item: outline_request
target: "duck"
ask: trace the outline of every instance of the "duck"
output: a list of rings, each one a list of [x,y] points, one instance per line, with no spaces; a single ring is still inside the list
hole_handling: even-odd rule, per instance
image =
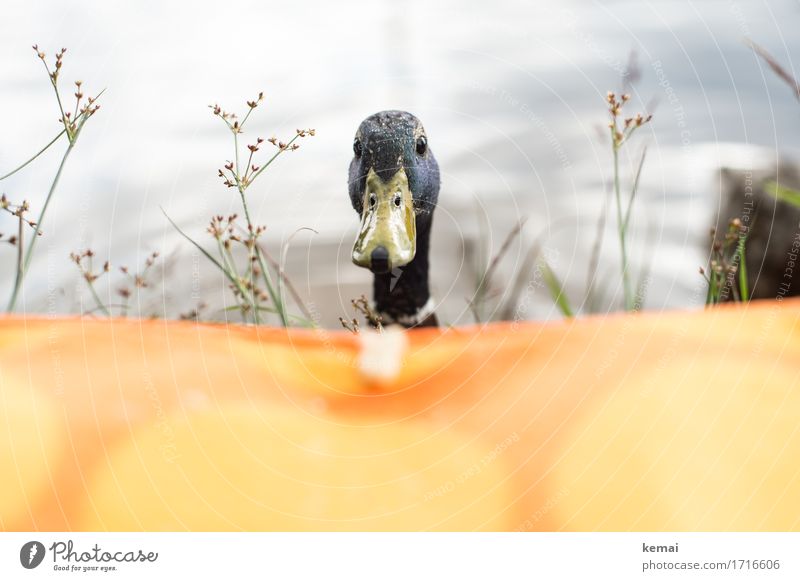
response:
[[[434,211],[437,205],[440,186],[439,166],[429,145],[425,129],[417,117],[405,111],[388,110],[376,113],[363,120],[357,129],[353,143],[353,157],[349,166],[348,190],[352,206],[360,218],[360,227],[352,251],[352,260],[355,265],[371,270],[373,277],[373,304],[382,324],[396,324],[406,328],[439,326],[429,286],[429,250]]]

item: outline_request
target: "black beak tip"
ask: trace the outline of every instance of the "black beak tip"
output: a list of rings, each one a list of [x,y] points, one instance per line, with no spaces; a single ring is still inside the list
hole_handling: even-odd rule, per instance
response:
[[[372,252],[370,258],[370,270],[375,274],[384,274],[390,272],[389,254],[388,250],[383,246],[377,246]]]

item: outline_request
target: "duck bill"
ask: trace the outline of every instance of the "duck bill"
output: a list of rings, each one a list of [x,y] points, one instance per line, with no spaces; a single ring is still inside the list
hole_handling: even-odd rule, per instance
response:
[[[412,196],[405,171],[402,167],[388,181],[384,181],[371,169],[367,175],[360,230],[352,251],[352,260],[357,265],[369,269],[375,273],[386,273],[409,263],[414,259],[416,248],[416,223]]]

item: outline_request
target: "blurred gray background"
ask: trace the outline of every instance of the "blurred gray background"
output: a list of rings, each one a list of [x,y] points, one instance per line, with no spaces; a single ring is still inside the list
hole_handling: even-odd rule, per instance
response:
[[[102,260],[136,269],[151,251],[160,251],[165,268],[154,272],[150,288],[135,296],[131,314],[175,316],[205,302],[204,318],[221,318],[232,303],[223,278],[165,222],[160,205],[195,239],[213,242],[204,232],[211,214],[239,211],[237,194],[223,186],[216,171],[232,154],[230,134],[206,106],[215,102],[238,113],[262,89],[266,100],[255,112],[245,137],[290,137],[298,127],[314,127],[318,135],[302,142],[300,150],[280,158],[248,194],[258,222],[267,225],[267,245],[274,256],[298,227],[314,228],[295,235],[287,253],[286,270],[321,324],[336,326],[338,317],[351,315],[349,300],[370,291],[371,276],[348,260],[358,222],[347,197],[346,178],[354,131],[364,117],[383,108],[407,109],[422,119],[442,171],[443,184],[434,224],[431,280],[441,319],[450,324],[473,322],[468,304],[486,264],[521,218],[528,221],[499,266],[481,316],[496,317],[517,275],[523,290],[508,308],[519,318],[544,319],[560,317],[535,271],[521,272],[529,247],[540,244],[554,271],[564,280],[571,303],[583,311],[588,267],[595,229],[612,175],[605,94],[623,87],[623,75],[633,52],[641,77],[632,85],[629,112],[652,111],[655,119],[633,139],[622,162],[626,183],[643,145],[649,150],[634,214],[631,249],[634,272],[649,272],[645,309],[698,308],[703,302],[702,280],[696,269],[707,261],[707,231],[719,206],[718,167],[769,172],[778,162],[777,151],[790,160],[800,146],[800,104],[742,41],[747,36],[768,49],[791,71],[800,53],[800,4],[796,0],[700,1],[427,2],[420,0],[312,2],[36,2],[4,0],[0,25],[0,175],[28,158],[58,132],[57,109],[47,78],[30,45],[37,42],[49,57],[65,46],[64,86],[79,78],[90,95],[106,87],[100,112],[86,126],[53,201],[25,288],[24,311],[48,313],[82,312],[94,306],[68,253],[91,246]],[[15,200],[26,198],[38,212],[66,143],[62,142],[20,173],[0,183],[0,190]],[[618,309],[622,301],[614,215],[609,215],[598,271],[601,311]],[[14,247],[0,244],[0,298],[5,304],[14,269]],[[114,304],[121,276],[113,272],[96,283],[102,298]],[[0,216],[0,232],[11,233],[14,223]]]

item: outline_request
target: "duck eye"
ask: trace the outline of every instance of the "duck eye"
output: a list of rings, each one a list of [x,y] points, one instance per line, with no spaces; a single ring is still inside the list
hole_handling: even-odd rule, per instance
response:
[[[396,193],[393,202],[396,207],[400,207],[401,205],[401,195],[400,193]]]
[[[377,197],[375,193],[370,193],[369,196],[369,202],[370,208],[374,207],[377,201]]]
[[[363,147],[361,141],[357,138],[356,138],[353,143],[353,147],[354,153],[356,157],[361,157],[361,156],[363,152]]]
[[[427,140],[425,136],[420,136],[416,142],[416,152],[420,155],[424,155],[427,149]]]

